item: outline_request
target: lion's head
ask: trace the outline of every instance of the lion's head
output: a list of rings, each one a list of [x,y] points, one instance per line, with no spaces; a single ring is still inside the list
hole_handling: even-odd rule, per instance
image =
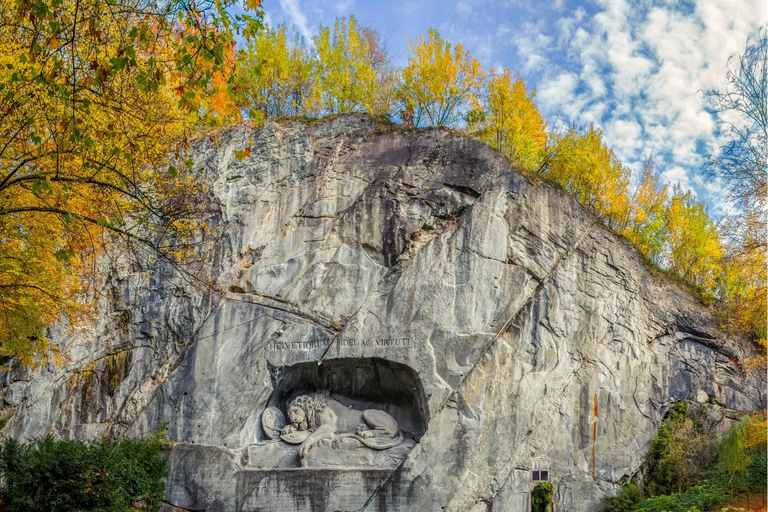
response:
[[[323,412],[327,405],[327,400],[325,396],[318,394],[311,394],[307,395],[302,395],[294,399],[290,404],[288,408],[288,414],[289,422],[298,430],[315,430],[319,425],[319,414]]]

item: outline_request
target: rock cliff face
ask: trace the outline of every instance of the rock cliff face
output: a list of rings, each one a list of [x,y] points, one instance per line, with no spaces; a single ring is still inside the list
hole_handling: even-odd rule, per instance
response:
[[[200,288],[162,265],[147,274],[114,269],[108,278],[112,296],[90,329],[58,338],[72,360],[64,366],[31,371],[16,369],[2,376],[6,436],[28,439],[53,431],[65,438],[89,439],[107,433],[145,436],[164,422],[172,442],[166,510],[253,511],[413,511],[522,511],[528,508],[534,458],[548,465],[558,511],[598,510],[600,497],[636,472],[667,408],[678,399],[704,404],[715,422],[766,406],[761,384],[740,374],[735,364],[740,349],[716,330],[708,313],[683,292],[650,272],[630,244],[601,227],[576,201],[545,185],[529,183],[486,145],[440,130],[406,131],[380,127],[365,116],[346,116],[314,124],[290,123],[232,127],[193,145],[196,169],[210,181],[221,212],[209,224],[218,240],[208,259],[221,291]],[[234,155],[248,145],[252,154],[240,162]],[[301,414],[295,412],[301,396],[309,397]],[[358,418],[362,431],[346,424]]]

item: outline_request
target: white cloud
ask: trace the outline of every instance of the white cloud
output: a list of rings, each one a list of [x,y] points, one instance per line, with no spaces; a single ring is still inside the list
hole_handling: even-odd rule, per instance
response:
[[[521,30],[512,39],[517,48],[517,53],[523,61],[523,71],[528,73],[542,70],[549,64],[549,60],[546,56],[553,40],[550,36],[544,34],[542,26],[538,24],[526,23]]]
[[[456,5],[456,9],[460,14],[465,15],[470,15],[474,13],[474,9],[472,7],[470,3],[464,0],[459,0]]]
[[[335,6],[336,12],[340,15],[347,15],[351,7],[355,4],[355,0],[339,0]]]
[[[525,72],[539,71],[544,69],[548,65],[549,61],[547,58],[542,56],[535,53],[530,53],[527,57],[523,68]]]
[[[688,170],[678,166],[670,166],[661,175],[662,181],[669,183],[672,185],[680,185],[685,190],[695,191],[690,185],[690,179]]]
[[[572,17],[561,17],[556,23],[558,30],[558,44],[561,45],[566,44],[571,38],[575,29],[587,15],[586,10],[580,5],[575,11]]]
[[[747,35],[766,19],[767,4],[762,0],[741,0],[733,2],[714,0],[695,0],[693,5],[684,5],[676,0],[662,0],[651,5],[623,0],[596,0],[599,10],[589,17],[583,11],[556,21],[559,34],[557,45],[566,55],[566,60],[556,61],[544,53],[560,66],[546,72],[538,87],[541,109],[548,115],[559,113],[580,124],[593,121],[602,125],[607,142],[625,162],[635,167],[650,148],[665,159],[663,178],[689,189],[696,188],[702,195],[715,197],[709,184],[693,179],[703,162],[702,147],[711,150],[718,146],[715,121],[705,109],[705,98],[702,92],[719,86],[725,75],[725,65],[729,55],[743,50]],[[528,33],[524,42],[534,41]]]
[[[606,141],[609,146],[617,152],[632,155],[633,159],[637,159],[642,157],[643,143],[643,129],[641,125],[635,121],[631,120],[618,119],[611,121],[605,125]]]
[[[282,9],[289,17],[292,23],[301,34],[308,42],[312,42],[312,32],[309,27],[307,17],[301,9],[298,0],[280,0],[280,5]]]
[[[563,72],[554,78],[546,81],[541,84],[537,90],[537,96],[539,104],[546,110],[552,112],[558,111],[561,107],[564,99],[569,102],[572,99],[576,99],[576,88],[578,84],[578,76],[570,72]]]

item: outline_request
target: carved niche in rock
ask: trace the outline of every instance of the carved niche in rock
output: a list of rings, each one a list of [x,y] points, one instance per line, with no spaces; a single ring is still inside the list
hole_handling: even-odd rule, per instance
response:
[[[266,436],[273,440],[279,434],[280,439],[291,444],[299,444],[298,457],[305,458],[311,449],[327,439],[332,441],[333,447],[338,447],[343,443],[349,441],[374,450],[386,450],[401,445],[405,439],[395,419],[386,412],[375,409],[359,410],[342,405],[338,401],[316,393],[296,397],[288,407],[288,420],[287,424],[281,411],[275,407],[267,408],[262,414],[262,425]]]

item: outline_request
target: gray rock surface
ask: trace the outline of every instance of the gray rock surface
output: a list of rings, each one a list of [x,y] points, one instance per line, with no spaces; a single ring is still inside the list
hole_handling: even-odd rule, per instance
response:
[[[558,511],[598,510],[600,499],[637,471],[666,410],[678,399],[704,403],[723,429],[738,412],[765,408],[764,384],[738,372],[739,347],[717,330],[709,313],[681,290],[649,271],[630,244],[601,227],[576,201],[544,184],[532,184],[514,172],[505,159],[483,144],[437,129],[410,131],[380,126],[365,116],[351,115],[309,124],[294,122],[234,126],[192,144],[196,170],[210,180],[219,209],[208,222],[217,241],[209,251],[207,272],[217,278],[217,289],[203,288],[163,265],[144,273],[114,268],[108,278],[111,296],[92,325],[78,331],[53,333],[71,359],[67,364],[34,370],[15,369],[2,375],[3,411],[12,415],[1,433],[26,440],[52,431],[65,438],[90,439],[105,434],[147,435],[166,422],[172,442],[166,509],[224,511],[444,510],[451,511],[520,511],[528,508],[532,457],[548,457]],[[301,458],[296,446],[266,436],[260,422],[267,406],[282,409],[301,392],[321,392],[350,408],[383,410],[396,419],[406,442],[385,452],[325,439]],[[234,153],[248,146],[252,154],[239,162]]]

